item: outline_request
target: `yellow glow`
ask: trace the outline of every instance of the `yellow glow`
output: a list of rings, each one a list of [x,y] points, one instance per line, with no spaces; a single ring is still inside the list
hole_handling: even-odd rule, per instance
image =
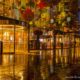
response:
[[[66,26],[65,22],[63,22],[62,25],[63,27]]]
[[[41,13],[41,18],[44,18],[49,19],[49,13],[43,13],[42,15]]]
[[[39,27],[41,25],[40,20],[36,21],[35,22],[36,26]]]
[[[14,28],[15,26],[15,28],[24,29],[24,27],[19,25],[0,25],[0,29],[10,28]]]
[[[20,72],[19,75],[21,78],[20,80],[23,80],[23,72]]]
[[[59,41],[62,42],[62,39],[60,37]]]
[[[34,23],[31,21],[28,23],[31,25]]]
[[[66,17],[66,13],[63,11],[62,13],[61,11],[61,16],[62,18]]]
[[[9,36],[9,32],[4,32],[3,36],[4,35],[5,36]]]
[[[14,40],[13,36],[11,36],[10,39],[12,42]]]
[[[23,26],[15,25],[0,25],[0,39],[3,43],[3,53],[14,53],[14,45],[17,47],[15,48],[16,54],[25,54],[27,52],[26,49],[27,45],[26,47],[27,41],[27,39],[26,32]],[[15,45],[14,42],[14,36],[15,38]],[[15,28],[15,32],[14,34],[14,30]]]

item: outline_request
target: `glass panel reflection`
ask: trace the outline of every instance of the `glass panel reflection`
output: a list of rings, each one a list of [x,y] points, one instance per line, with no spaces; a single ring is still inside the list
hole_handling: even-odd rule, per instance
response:
[[[27,45],[26,44],[27,44],[27,36],[26,36],[26,32],[23,26],[15,25],[15,26],[14,25],[0,25],[0,39],[3,42],[3,53],[14,53],[14,45],[15,45],[15,51],[16,51],[16,53],[25,53],[26,50],[26,47]],[[15,29],[15,32],[14,32],[14,29]],[[15,38],[15,40],[14,39]],[[15,41],[15,42],[14,42]]]

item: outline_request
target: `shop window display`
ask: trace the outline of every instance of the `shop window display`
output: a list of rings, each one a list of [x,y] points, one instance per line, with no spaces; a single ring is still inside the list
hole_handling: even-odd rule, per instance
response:
[[[26,48],[27,44],[27,33],[26,32],[28,31],[26,31],[24,26],[17,25],[11,24],[0,24],[0,41],[4,42],[3,43],[3,53],[14,53],[14,48],[15,48],[15,53],[19,53],[23,54],[26,53],[27,46]],[[1,21],[4,23],[5,23],[6,19],[5,21]],[[14,47],[14,46],[15,46],[15,47]]]
[[[27,35],[27,29],[26,22],[20,21],[15,19],[9,18],[5,16],[0,16],[0,69],[1,67],[0,72],[0,76],[2,76],[2,74],[7,75],[7,74],[11,76],[15,76],[13,75],[21,77],[21,74],[20,76],[19,72],[22,68],[23,71],[25,64],[26,66],[27,60],[28,47],[27,44],[28,42],[27,37],[28,33]],[[19,69],[15,71],[16,68],[13,67],[17,67],[15,66],[21,66],[21,68],[19,68]]]

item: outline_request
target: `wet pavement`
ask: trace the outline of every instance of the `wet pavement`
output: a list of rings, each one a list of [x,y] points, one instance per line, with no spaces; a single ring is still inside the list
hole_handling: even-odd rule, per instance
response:
[[[73,64],[65,64],[63,63],[57,64],[53,67],[54,66],[49,64],[48,65],[47,60],[44,59],[40,61],[31,59],[28,60],[28,64],[26,61],[26,58],[22,61],[20,60],[17,61],[17,58],[15,64],[11,64],[7,65],[9,64],[0,65],[0,80],[78,80],[78,79],[80,80],[80,58],[76,60],[78,61],[77,62]],[[20,57],[16,57],[19,58],[21,59],[22,56]],[[22,58],[26,57],[27,56],[25,56]],[[26,62],[22,62],[24,61],[25,61]]]

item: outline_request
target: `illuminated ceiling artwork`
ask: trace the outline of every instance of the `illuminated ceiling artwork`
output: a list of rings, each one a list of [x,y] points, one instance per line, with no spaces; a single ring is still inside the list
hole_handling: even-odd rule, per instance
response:
[[[31,26],[37,27],[41,28],[39,27],[52,27],[50,26],[54,27],[56,26],[60,27],[67,26],[68,23],[72,25],[72,23],[75,23],[73,19],[74,16],[76,11],[76,6],[75,8],[76,4],[76,0],[6,0],[5,3],[7,3],[7,1],[10,1],[11,4],[10,5],[11,9],[13,10],[11,14],[12,16],[14,15],[16,16],[12,18],[15,18],[21,20],[23,20],[29,23]],[[75,1],[75,3],[74,7],[70,6],[74,3]],[[15,13],[12,15],[13,11]],[[9,11],[8,12],[9,14]]]

